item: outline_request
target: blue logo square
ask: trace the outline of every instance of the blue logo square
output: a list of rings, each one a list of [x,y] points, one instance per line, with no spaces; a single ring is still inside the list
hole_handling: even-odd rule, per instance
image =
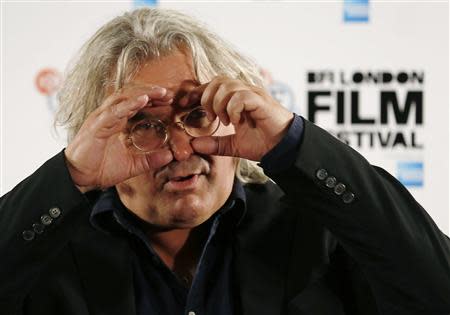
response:
[[[152,6],[157,6],[158,4],[158,0],[134,0],[133,3],[134,7]]]
[[[424,167],[423,162],[413,162],[410,161],[406,162],[398,162],[397,175],[398,180],[406,187],[423,187],[424,183]]]
[[[344,0],[344,22],[348,22],[353,23],[353,22],[360,23],[365,23],[369,22],[369,0]]]

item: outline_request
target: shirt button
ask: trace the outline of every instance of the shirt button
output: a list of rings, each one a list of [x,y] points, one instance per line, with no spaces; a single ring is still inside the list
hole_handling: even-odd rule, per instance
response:
[[[355,197],[356,196],[352,193],[350,192],[346,192],[348,193],[345,193],[342,197],[343,202],[347,204],[352,203]]]
[[[42,234],[44,232],[45,226],[41,224],[37,223],[35,223],[32,225],[34,232],[36,232],[38,234]]]
[[[61,211],[58,207],[54,207],[49,210],[50,217],[51,216],[53,218],[57,218],[61,215]]]
[[[326,179],[325,183],[328,188],[334,188],[337,182],[337,179],[335,177],[331,176]]]
[[[320,169],[316,172],[316,176],[319,180],[323,180],[327,178],[328,174],[328,172],[324,169]]]
[[[336,195],[340,195],[343,194],[346,189],[346,187],[343,183],[339,183],[335,186],[334,191],[334,192]]]
[[[42,225],[43,223],[46,227],[47,226],[51,224],[53,220],[50,216],[45,214],[46,215],[42,215],[40,219],[41,219]]]
[[[24,230],[26,231],[23,231],[22,235],[24,240],[29,241],[33,240],[35,236],[35,233],[33,231],[29,230]]]

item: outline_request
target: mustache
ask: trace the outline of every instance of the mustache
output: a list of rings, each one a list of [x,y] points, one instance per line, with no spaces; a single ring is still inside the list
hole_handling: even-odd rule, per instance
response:
[[[187,176],[193,174],[201,174],[208,175],[211,171],[211,166],[212,160],[210,156],[204,155],[192,154],[187,160],[179,161],[174,160],[160,169],[155,175],[156,180],[163,184],[167,182],[171,179],[176,177],[180,177]]]

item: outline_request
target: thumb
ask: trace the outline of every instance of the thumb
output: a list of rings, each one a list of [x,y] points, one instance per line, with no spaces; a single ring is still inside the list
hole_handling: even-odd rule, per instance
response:
[[[238,157],[238,153],[235,148],[234,141],[234,135],[228,135],[226,136],[217,137],[212,136],[204,137],[194,138],[191,143],[192,146],[195,151],[202,154],[213,155],[230,156],[234,156]]]
[[[147,162],[146,166],[147,165],[151,168],[155,169],[160,168],[169,163],[174,159],[173,156],[172,152],[169,150],[160,150],[162,151],[157,151],[152,153],[148,153],[144,155]]]

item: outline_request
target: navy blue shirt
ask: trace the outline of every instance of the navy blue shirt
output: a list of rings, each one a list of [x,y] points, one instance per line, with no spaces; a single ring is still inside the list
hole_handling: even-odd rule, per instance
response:
[[[223,206],[207,221],[201,225],[208,232],[192,283],[190,287],[164,264],[152,247],[146,236],[145,231],[150,228],[149,224],[130,212],[121,202],[114,187],[102,193],[94,205],[90,220],[94,227],[106,233],[123,235],[129,243],[133,253],[132,261],[136,308],[137,315],[170,314],[188,314],[193,311],[197,315],[209,314],[220,315],[226,315],[237,314],[238,307],[233,290],[232,258],[233,254],[232,249],[234,231],[245,214],[245,193],[241,183],[236,178],[231,194]],[[303,129],[303,123],[302,118],[296,115],[286,135],[275,148],[263,157],[260,164],[264,170],[272,173],[281,171],[293,163],[300,143]]]

